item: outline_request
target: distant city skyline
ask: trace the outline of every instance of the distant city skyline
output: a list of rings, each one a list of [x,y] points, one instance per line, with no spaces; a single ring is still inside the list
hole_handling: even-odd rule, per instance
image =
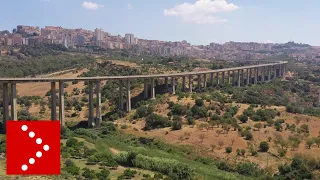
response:
[[[269,0],[268,2],[248,0],[179,0],[172,1],[166,0],[155,0],[151,3],[146,0],[135,2],[131,0],[124,0],[120,2],[115,0],[111,0],[107,2],[102,0],[92,0],[88,1],[78,0],[65,1],[61,0],[31,0],[27,3],[16,0],[3,0],[0,5],[3,9],[0,13],[2,19],[0,23],[0,30],[11,30],[18,25],[26,25],[43,27],[48,26],[61,26],[65,28],[80,28],[87,29],[92,31],[96,28],[101,28],[105,31],[115,35],[118,34],[123,35],[127,33],[132,33],[136,37],[146,39],[169,41],[180,41],[185,40],[195,45],[206,45],[212,42],[221,43],[232,41],[238,42],[279,43],[284,43],[291,41],[313,45],[320,45],[317,31],[320,27],[317,18],[320,14],[317,10],[320,6],[320,2],[315,0],[307,1],[310,3],[302,3],[296,0],[284,0],[280,2],[275,0]],[[15,10],[14,14],[11,10]]]

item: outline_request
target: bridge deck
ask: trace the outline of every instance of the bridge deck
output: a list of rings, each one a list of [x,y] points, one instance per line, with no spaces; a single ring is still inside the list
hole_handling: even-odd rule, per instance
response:
[[[214,73],[221,72],[234,71],[244,69],[248,69],[262,67],[274,66],[277,65],[289,63],[286,61],[278,61],[274,63],[264,64],[245,66],[230,68],[221,69],[205,71],[193,72],[171,73],[173,74],[162,74],[144,75],[122,76],[110,76],[90,77],[86,77],[64,78],[45,78],[41,77],[37,78],[0,78],[0,83],[11,83],[36,82],[56,82],[61,81],[65,82],[76,81],[90,81],[113,80],[128,79],[151,78],[172,77],[187,76],[191,75],[204,74]]]

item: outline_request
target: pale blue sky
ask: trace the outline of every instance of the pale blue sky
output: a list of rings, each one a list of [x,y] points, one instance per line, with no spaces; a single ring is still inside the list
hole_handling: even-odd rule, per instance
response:
[[[286,42],[292,40],[298,42],[307,43],[313,45],[320,45],[320,0],[200,0],[196,4],[196,0],[86,0],[85,5],[83,0],[0,0],[0,30],[7,29],[11,30],[18,25],[36,25],[43,27],[47,25],[60,26],[67,28],[83,28],[93,30],[97,27],[113,34],[118,34],[133,33],[140,38],[177,41],[186,40],[194,44],[208,44],[211,42],[215,42],[219,43],[229,41],[247,41],[262,42],[266,41],[277,42]],[[189,3],[189,5],[179,6],[184,3]],[[165,14],[165,9],[168,10]],[[83,7],[92,8],[87,9]]]

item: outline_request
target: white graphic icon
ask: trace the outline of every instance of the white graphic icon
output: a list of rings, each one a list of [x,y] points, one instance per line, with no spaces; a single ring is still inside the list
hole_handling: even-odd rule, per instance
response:
[[[41,158],[42,157],[42,153],[43,152],[39,151],[35,153],[37,158]],[[48,151],[50,149],[49,145],[45,144],[43,147],[44,152],[45,151]],[[32,138],[34,138],[36,134],[34,133],[36,132],[30,131],[29,133],[29,137]],[[37,138],[36,140],[36,144],[40,145],[41,143],[42,145],[42,140],[41,138]],[[30,158],[29,160],[29,164],[32,165],[35,163],[35,159],[34,158]],[[25,171],[28,169],[28,165],[24,164],[21,167],[22,170]],[[28,126],[24,125],[21,128],[24,132],[28,130]]]

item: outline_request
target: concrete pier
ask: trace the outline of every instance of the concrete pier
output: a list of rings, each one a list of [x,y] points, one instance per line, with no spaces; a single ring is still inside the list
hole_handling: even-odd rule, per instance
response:
[[[55,82],[51,82],[51,120],[57,120],[56,111],[56,89]]]
[[[271,79],[271,68],[272,67],[268,66],[268,81],[272,80]]]
[[[95,123],[98,128],[101,125],[102,121],[102,114],[101,110],[102,106],[101,99],[101,87],[100,83],[101,83],[100,81],[96,81],[96,86],[95,90],[96,94],[96,116]]]
[[[165,77],[165,88],[168,93],[169,88],[168,87],[168,77]]]
[[[130,80],[127,80],[126,85],[127,98],[126,101],[126,108],[127,112],[130,112],[131,110],[131,88],[130,90],[131,86]]]
[[[155,99],[155,82],[154,78],[151,78],[151,99]]]
[[[64,82],[62,81],[60,81],[59,84],[59,117],[60,123],[63,127],[65,124],[65,119],[64,104],[64,84],[63,86]]]
[[[212,72],[210,75],[210,84],[212,88],[214,85],[214,74]]]
[[[234,85],[235,81],[235,71],[232,71],[232,87]]]
[[[217,72],[216,75],[216,84],[218,87],[219,83],[219,72]]]
[[[124,110],[124,106],[123,95],[123,80],[120,80],[119,83],[119,108],[120,110]]]
[[[186,92],[186,78],[184,75],[182,78],[182,91],[185,92]]]
[[[257,68],[255,68],[255,73],[254,80],[254,84],[257,84],[259,76],[259,69]]]
[[[16,83],[11,83],[11,120],[15,120],[16,121],[18,119],[17,114],[17,98]]]
[[[175,95],[175,77],[171,77],[172,85],[171,89],[172,87],[172,94]]]
[[[241,84],[245,85],[244,71],[244,69],[240,70],[241,72]]]
[[[246,79],[246,85],[249,85],[250,83],[250,76],[251,78],[250,73],[252,72],[248,69],[246,69],[246,76],[247,74]]]
[[[203,85],[205,89],[207,86],[207,75],[206,74],[202,75],[204,76],[203,80],[204,78],[204,85]]]
[[[264,82],[265,80],[265,68],[263,67],[261,67],[261,75],[262,73],[261,77],[261,81]]]
[[[147,99],[148,97],[148,79],[144,79],[144,98]]]
[[[241,85],[241,81],[240,70],[238,70],[238,74],[237,75],[238,79],[237,84],[239,88]]]
[[[9,121],[9,98],[8,87],[8,83],[3,83],[3,97],[2,95],[3,101],[3,126],[5,132],[6,130],[6,123],[8,119]]]
[[[232,83],[231,82],[230,71],[228,71],[228,84]]]
[[[222,84],[225,84],[225,72],[222,72],[222,76],[221,81]]]
[[[249,72],[249,81],[252,85],[252,69],[250,67]]]
[[[89,111],[88,118],[88,127],[93,127],[95,126],[94,119],[94,108],[93,103],[94,105],[93,98],[93,82],[91,81],[89,81],[89,86],[88,84],[89,92],[89,102],[88,107]]]
[[[197,79],[197,91],[200,91],[201,87],[201,76],[202,75],[198,74]]]
[[[193,88],[192,84],[193,86],[193,76],[189,76],[189,93],[192,93]]]

